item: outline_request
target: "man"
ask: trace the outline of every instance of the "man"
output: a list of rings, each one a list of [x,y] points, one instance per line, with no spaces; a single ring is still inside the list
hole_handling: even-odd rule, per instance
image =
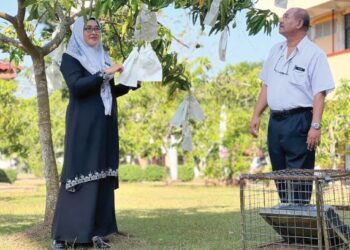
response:
[[[263,83],[250,125],[250,131],[254,137],[258,136],[260,116],[268,105],[271,111],[268,129],[268,147],[273,171],[285,169],[314,169],[315,161],[315,149],[320,144],[322,115],[324,108],[324,102],[326,94],[334,89],[334,83],[327,60],[327,57],[323,51],[308,39],[307,32],[309,28],[310,18],[306,10],[299,8],[290,8],[283,16],[280,21],[279,32],[286,38],[285,42],[280,43],[273,47],[264,65],[259,77]],[[278,180],[277,186],[281,202],[309,203],[311,195],[312,184],[292,184],[292,199],[287,193],[287,183]]]

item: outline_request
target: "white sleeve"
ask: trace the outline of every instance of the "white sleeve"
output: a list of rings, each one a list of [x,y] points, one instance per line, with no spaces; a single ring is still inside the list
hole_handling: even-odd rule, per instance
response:
[[[310,81],[313,94],[314,95],[315,95],[325,90],[327,94],[334,90],[335,86],[331,71],[329,66],[327,57],[325,53],[320,53],[315,60],[313,60],[311,67],[310,77]]]
[[[259,75],[259,79],[266,85],[268,86],[268,77],[270,65],[271,62],[274,54],[277,48],[279,48],[281,45],[281,43],[279,43],[272,47],[269,53],[268,57],[264,63],[261,71]]]
[[[266,85],[268,85],[267,81],[268,71],[268,61],[270,60],[266,60],[263,65],[262,69],[259,75],[259,79]]]

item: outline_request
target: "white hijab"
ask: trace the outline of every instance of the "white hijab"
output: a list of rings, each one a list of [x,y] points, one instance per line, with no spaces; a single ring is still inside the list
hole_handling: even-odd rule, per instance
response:
[[[79,17],[75,22],[73,28],[72,34],[70,39],[68,45],[66,53],[77,59],[86,70],[92,74],[96,74],[98,72],[103,70],[111,65],[111,60],[108,54],[104,51],[103,46],[101,41],[94,47],[90,47],[84,40],[83,34],[84,28],[84,17]],[[105,115],[111,115],[112,103],[112,99],[111,88],[109,82],[112,76],[105,80],[101,86],[100,96],[101,96],[104,105],[105,111]],[[96,20],[97,23],[100,27],[100,23]]]

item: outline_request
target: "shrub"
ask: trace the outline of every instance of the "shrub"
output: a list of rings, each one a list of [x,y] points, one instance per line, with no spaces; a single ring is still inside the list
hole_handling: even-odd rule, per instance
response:
[[[194,176],[194,166],[190,165],[180,165],[178,169],[178,175],[180,180],[184,182],[190,181],[193,180]]]
[[[120,165],[119,168],[119,177],[120,181],[129,182],[139,182],[143,180],[144,175],[144,171],[139,166],[130,164],[125,164],[127,165]]]
[[[165,169],[166,168],[161,166],[155,165],[150,165],[146,167],[144,175],[144,179],[148,181],[160,181],[164,179],[166,175]]]
[[[17,178],[17,172],[15,170],[11,169],[0,169],[0,182],[4,182],[11,183],[11,184],[15,182]]]

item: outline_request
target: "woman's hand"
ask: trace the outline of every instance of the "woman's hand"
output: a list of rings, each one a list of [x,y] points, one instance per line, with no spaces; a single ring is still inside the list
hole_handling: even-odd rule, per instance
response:
[[[121,65],[116,64],[112,64],[112,66],[111,66],[108,68],[107,68],[104,70],[106,74],[111,75],[115,74],[117,72],[121,73],[122,71],[123,73],[123,66]]]

